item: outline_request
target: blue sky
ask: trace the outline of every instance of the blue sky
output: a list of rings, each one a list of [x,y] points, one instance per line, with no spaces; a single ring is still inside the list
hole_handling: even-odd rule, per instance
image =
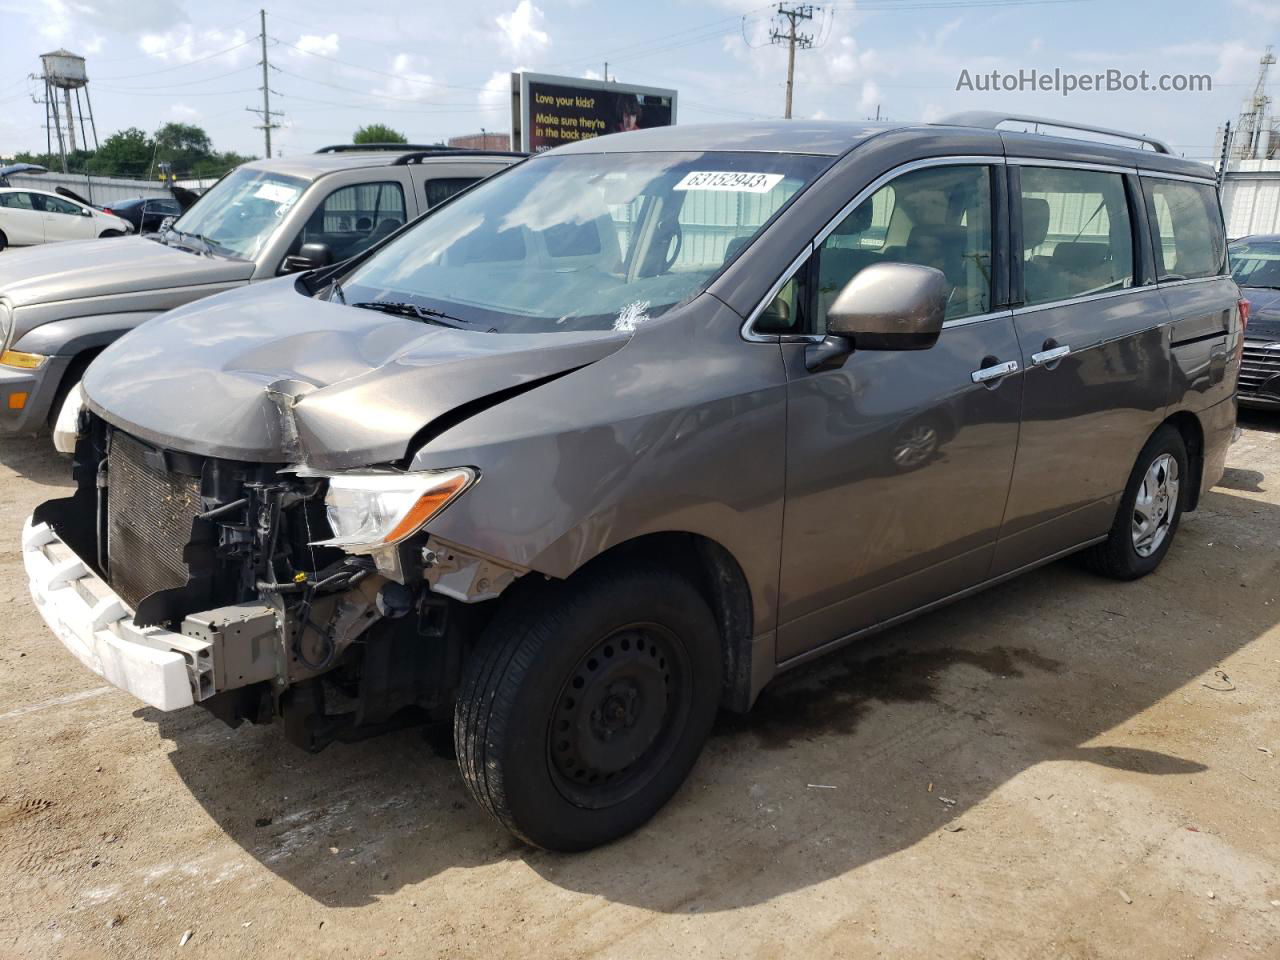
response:
[[[286,155],[345,140],[362,122],[385,121],[418,142],[509,125],[508,73],[515,68],[597,77],[607,59],[618,80],[679,89],[681,123],[782,116],[785,53],[767,42],[772,7],[725,0],[598,2],[587,0],[482,0],[400,3],[271,0],[267,9],[274,108],[285,113],[274,147]],[[861,120],[879,109],[891,119],[931,120],[957,110],[991,109],[1040,114],[1147,132],[1167,139],[1188,156],[1207,158],[1217,124],[1236,115],[1253,82],[1264,44],[1280,41],[1280,1],[1138,2],[1111,0],[840,0],[819,9],[810,27],[820,44],[798,54],[795,116]],[[152,131],[168,119],[200,123],[220,148],[262,154],[262,137],[245,107],[261,105],[257,2],[194,3],[189,0],[0,0],[0,155],[45,147],[43,108],[30,101],[39,54],[62,45],[86,56],[100,136],[130,124]],[[980,93],[955,90],[960,72],[1022,69],[1210,74],[1214,87],[1209,93]],[[1280,70],[1273,69],[1272,91],[1280,91]]]

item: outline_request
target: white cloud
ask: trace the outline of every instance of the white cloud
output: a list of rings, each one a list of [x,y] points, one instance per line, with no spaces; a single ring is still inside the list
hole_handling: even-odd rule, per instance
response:
[[[170,106],[170,114],[176,119],[184,121],[190,121],[200,116],[200,111],[186,104],[180,103],[176,103]]]
[[[870,113],[881,103],[881,92],[879,87],[874,80],[868,80],[863,84],[859,102],[859,109],[865,112]]]
[[[293,55],[309,53],[332,57],[337,55],[339,51],[339,35],[335,33],[330,33],[322,36],[307,34],[300,35],[293,45],[298,49],[289,51]]]
[[[249,52],[245,45],[248,38],[243,30],[228,32],[217,29],[196,31],[190,24],[161,33],[145,33],[139,39],[138,46],[147,55],[166,63],[181,64],[204,58],[233,47],[219,63],[233,64],[245,57]]]
[[[380,85],[370,92],[375,96],[403,100],[427,101],[440,92],[432,86],[432,77],[419,67],[421,58],[405,53],[399,53],[393,59],[389,70],[397,76],[382,81]]]
[[[8,22],[20,12],[25,15],[44,43],[80,48],[74,52],[86,53],[95,52],[101,47],[90,49],[98,32],[103,30],[118,31],[123,23],[128,23],[134,29],[157,30],[181,20],[183,16],[181,5],[163,0],[39,0],[0,8],[0,14]]]
[[[495,115],[504,119],[510,116],[511,104],[511,74],[504,71],[494,71],[486,82],[483,91],[479,93],[477,98],[479,109],[488,116]],[[520,70],[528,69],[521,66]]]
[[[1233,0],[1234,5],[1242,9],[1246,14],[1272,22],[1280,21],[1280,7],[1270,0],[1263,2],[1259,0]]]
[[[543,12],[529,0],[521,0],[511,13],[496,16],[495,21],[511,53],[517,56],[527,56],[536,54],[546,49],[550,43],[550,37],[543,28],[545,19]]]

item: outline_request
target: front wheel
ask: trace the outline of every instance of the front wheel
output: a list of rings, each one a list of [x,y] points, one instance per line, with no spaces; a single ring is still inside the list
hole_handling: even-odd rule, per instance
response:
[[[1107,539],[1086,551],[1083,559],[1096,572],[1115,579],[1133,580],[1152,572],[1160,563],[1170,548],[1188,497],[1190,476],[1186,448],[1182,435],[1172,426],[1164,425],[1153,434],[1139,455],[1121,500],[1117,515]]]
[[[100,238],[108,238],[119,237],[124,235],[121,231],[113,229],[104,230],[100,235]]]
[[[0,251],[3,251],[7,247],[8,243],[7,237],[2,230],[0,233]]]
[[[541,584],[539,594],[513,598],[495,619],[468,660],[455,712],[454,739],[462,776],[475,799],[513,834],[533,845],[559,851],[583,850],[617,839],[645,823],[671,798],[691,769],[715,719],[720,693],[720,655],[716,621],[698,591],[679,575],[657,568],[600,568],[561,583]]]

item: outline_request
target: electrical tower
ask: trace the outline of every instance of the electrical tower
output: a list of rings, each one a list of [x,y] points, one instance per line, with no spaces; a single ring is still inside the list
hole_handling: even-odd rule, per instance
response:
[[[263,79],[261,89],[263,96],[263,104],[261,108],[245,107],[246,110],[259,115],[262,122],[254,127],[264,131],[265,151],[265,158],[272,158],[271,131],[280,128],[281,124],[274,122],[272,117],[282,117],[283,113],[270,110],[269,67],[267,48],[266,17],[265,8],[260,13],[261,32],[260,33],[262,58],[260,62]]]
[[[44,100],[40,101],[46,109],[47,153],[52,153],[52,139],[56,135],[62,170],[68,173],[68,154],[77,152],[76,126],[80,128],[80,145],[88,150],[91,133],[94,151],[99,147],[89,94],[85,58],[63,49],[40,55],[43,71],[39,78],[44,84]],[[83,104],[80,99],[82,89],[84,94]],[[87,118],[90,128],[84,127]]]
[[[779,2],[777,9],[778,27],[770,32],[770,41],[775,45],[787,44],[788,50],[788,58],[784,117],[790,120],[792,116],[795,54],[797,48],[806,49],[813,47],[814,39],[813,34],[799,34],[796,27],[799,23],[813,19],[815,7],[810,4],[786,6]],[[785,19],[786,25],[781,24]]]

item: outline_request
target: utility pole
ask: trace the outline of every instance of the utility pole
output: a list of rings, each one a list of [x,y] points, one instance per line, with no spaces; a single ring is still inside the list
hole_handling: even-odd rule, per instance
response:
[[[776,16],[787,21],[786,28],[771,30],[770,39],[774,45],[788,44],[788,59],[784,118],[791,119],[793,95],[795,56],[796,48],[805,49],[813,47],[813,34],[797,34],[797,23],[813,19],[815,7],[810,4],[786,6],[779,2]]]
[[[272,117],[278,117],[284,114],[270,110],[269,91],[269,64],[267,48],[266,19],[265,9],[261,9],[260,13],[261,33],[260,33],[262,57],[260,64],[262,68],[263,81],[261,89],[263,96],[263,106],[259,108],[245,107],[247,111],[259,114],[263,122],[255,127],[264,131],[265,147],[265,158],[270,159],[272,155],[271,138],[271,130],[280,128],[280,124],[273,122]]]

